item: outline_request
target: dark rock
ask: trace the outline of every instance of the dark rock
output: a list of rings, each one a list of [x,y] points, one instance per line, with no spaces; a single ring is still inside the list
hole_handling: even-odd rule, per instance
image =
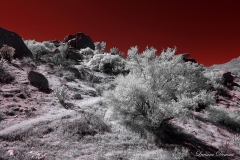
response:
[[[74,35],[69,35],[65,37],[63,41],[64,43],[68,43],[69,47],[75,48],[79,50],[82,49],[89,47],[90,48],[94,50],[95,50],[95,46],[91,38],[83,33],[79,32],[81,33],[78,33]]]
[[[11,116],[15,116],[15,112],[13,111],[8,111],[7,110],[6,115]]]
[[[41,91],[45,91],[45,92],[49,90],[49,85],[48,81],[45,77],[45,76],[40,73],[34,71],[30,71],[28,74],[28,79],[30,82],[30,84],[36,87]]]
[[[13,97],[13,94],[11,93],[3,93],[3,97],[8,98],[9,97]]]
[[[75,94],[74,97],[74,99],[81,100],[79,99],[83,99],[81,95],[82,94],[77,93],[79,94]]]
[[[76,38],[72,38],[74,39],[68,40],[68,44],[70,48],[77,48],[76,42]]]
[[[223,74],[223,76],[225,80],[226,84],[228,82],[229,83],[233,83],[234,78],[232,74],[230,73],[232,72],[227,72]]]
[[[12,111],[19,111],[21,109],[18,107],[14,107],[13,106]]]
[[[36,111],[36,108],[32,107],[31,108],[32,111]]]
[[[197,63],[195,59],[182,59],[186,62],[190,62]]]
[[[65,43],[74,38],[76,37],[72,35],[69,35],[65,37],[63,41]]]
[[[235,79],[233,75],[232,76],[231,72],[225,72],[223,75],[224,79],[224,80],[225,87],[226,85],[229,89],[233,89],[234,85],[235,86],[239,87],[240,85],[237,84],[239,83],[235,83],[234,80]]]
[[[22,99],[26,99],[27,97],[27,95],[26,94],[21,92],[22,93],[20,93],[16,96]]]
[[[13,57],[14,58],[22,59],[24,57],[28,57],[33,58],[33,54],[31,52],[27,47],[23,41],[23,39],[17,34],[11,31],[9,31],[0,27],[0,48],[2,48],[4,44],[5,44],[14,48],[15,49],[15,53]]]
[[[190,62],[197,63],[195,59],[191,59],[187,58],[191,55],[188,53],[184,53],[186,54],[180,54],[182,57],[184,62]]]

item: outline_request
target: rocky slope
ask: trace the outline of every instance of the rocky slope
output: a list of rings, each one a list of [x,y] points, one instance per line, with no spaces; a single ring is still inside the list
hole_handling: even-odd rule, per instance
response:
[[[3,69],[15,78],[7,83],[0,83],[0,160],[36,159],[89,160],[140,160],[138,159],[170,160],[179,159],[184,152],[183,146],[190,150],[190,154],[186,159],[240,159],[240,138],[237,131],[231,130],[225,126],[217,125],[211,121],[204,111],[198,112],[193,112],[193,116],[183,119],[174,119],[170,121],[173,126],[178,127],[178,131],[173,132],[174,128],[168,127],[165,132],[167,136],[166,141],[169,145],[159,146],[152,140],[141,137],[137,134],[129,131],[118,123],[118,121],[110,120],[107,115],[108,107],[103,98],[101,88],[109,88],[114,87],[114,75],[91,71],[81,62],[64,67],[60,65],[53,65],[48,63],[42,64],[37,64],[32,60],[14,60],[3,64]],[[237,111],[240,107],[240,77],[228,74],[229,80],[225,84],[225,92],[216,91],[215,94],[218,94],[217,107],[226,109],[230,112]],[[43,90],[41,85],[33,85],[35,80],[29,77],[30,70],[39,73],[47,79],[48,83]],[[56,96],[56,90],[63,87],[66,87],[66,100],[62,103]],[[232,67],[236,67],[235,62],[240,58],[230,62],[227,66]],[[225,66],[223,73],[230,69]],[[74,74],[63,75],[68,71]]]

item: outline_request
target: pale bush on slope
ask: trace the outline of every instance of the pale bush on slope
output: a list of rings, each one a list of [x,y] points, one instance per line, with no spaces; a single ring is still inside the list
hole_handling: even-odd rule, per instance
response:
[[[43,55],[50,53],[51,53],[51,50],[42,43],[38,42],[34,40],[24,40],[24,42],[25,44],[32,53],[35,61],[39,61]]]
[[[208,78],[209,79],[208,84],[209,84],[215,89],[224,89],[224,84],[223,86],[224,82],[224,79],[222,75],[221,75],[219,71],[213,70],[207,70],[205,71],[204,72],[204,76]]]
[[[156,51],[154,48],[146,49],[143,54],[138,54],[138,47],[132,47],[128,52],[128,58],[127,65],[131,72],[130,74],[125,77],[121,75],[117,77],[115,81],[117,85],[115,89],[104,92],[104,96],[108,101],[109,106],[113,107],[113,113],[120,116],[119,120],[124,124],[134,131],[139,132],[142,134],[146,131],[154,134],[162,140],[160,136],[164,137],[161,132],[162,128],[167,121],[174,118],[182,116],[186,116],[200,104],[209,105],[215,103],[215,96],[208,91],[210,87],[207,83],[208,79],[203,74],[204,69],[202,65],[189,62],[185,63],[180,56],[174,56],[177,49],[171,49],[169,48],[159,56],[154,55]]]
[[[126,63],[124,59],[118,55],[112,55],[108,53],[103,53],[105,54],[98,54],[94,55],[92,59],[87,63],[87,66],[91,69],[95,71],[99,71],[107,73],[116,72],[114,73],[119,73],[123,71],[125,67],[125,63]]]

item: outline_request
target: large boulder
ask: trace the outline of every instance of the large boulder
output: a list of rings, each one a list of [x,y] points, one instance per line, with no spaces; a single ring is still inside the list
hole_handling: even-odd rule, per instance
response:
[[[4,44],[5,44],[14,48],[15,49],[15,53],[13,57],[13,58],[17,58],[22,59],[24,57],[28,57],[33,58],[33,54],[31,52],[27,47],[23,41],[23,39],[17,34],[11,31],[4,29],[0,27],[0,48],[2,48]]]
[[[49,85],[48,81],[45,76],[40,73],[34,71],[30,71],[28,74],[28,80],[29,80],[31,85],[38,88],[41,91],[48,92],[49,90]]]
[[[83,33],[80,32],[74,35],[69,35],[65,37],[63,41],[64,43],[68,43],[69,47],[73,48],[78,49],[78,50],[83,49],[88,47],[94,50],[95,50],[95,46],[91,38]]]

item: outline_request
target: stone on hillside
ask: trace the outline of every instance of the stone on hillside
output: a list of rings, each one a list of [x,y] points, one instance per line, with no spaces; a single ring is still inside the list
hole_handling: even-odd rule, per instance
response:
[[[79,32],[81,33],[78,33],[74,35],[69,35],[65,37],[63,41],[64,43],[68,43],[69,47],[72,48],[79,49],[77,50],[83,49],[88,47],[94,50],[95,50],[95,46],[91,38],[83,33]]]
[[[17,34],[11,31],[9,31],[0,27],[0,48],[2,48],[4,44],[5,44],[14,48],[15,49],[15,53],[13,57],[13,58],[17,58],[22,59],[24,57],[29,57],[33,58],[33,56],[31,52],[27,47],[23,41],[23,39]]]
[[[40,73],[34,71],[30,71],[28,74],[28,79],[30,82],[30,84],[36,87],[41,91],[45,91],[49,90],[49,85],[48,81],[45,76]]]

